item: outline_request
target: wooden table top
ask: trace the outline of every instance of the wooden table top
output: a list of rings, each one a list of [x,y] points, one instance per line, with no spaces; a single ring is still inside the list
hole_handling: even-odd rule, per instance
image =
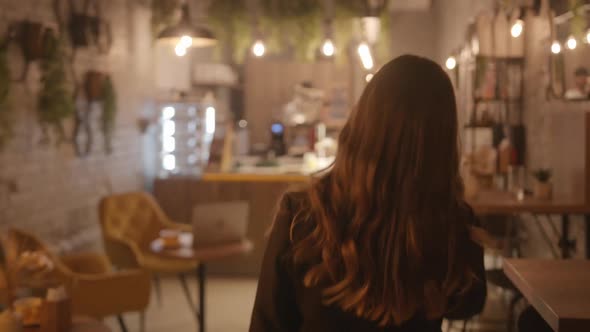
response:
[[[507,276],[521,292],[528,301],[554,330],[558,332],[583,331],[590,331],[590,260],[546,260],[524,259],[505,259],[503,269]]]
[[[102,323],[97,320],[86,317],[81,317],[75,316],[72,320],[72,326],[69,332],[112,332],[112,330]],[[25,327],[22,332],[41,332],[40,327]]]
[[[525,213],[548,214],[590,214],[590,204],[584,202],[583,198],[574,199],[574,198],[557,197],[550,200],[539,200],[528,196],[522,201],[517,200],[513,194],[507,192],[497,191],[485,191],[478,193],[477,198],[468,199],[468,202],[473,208],[477,214],[502,214]]]
[[[250,240],[244,239],[244,240],[231,243],[205,247],[201,248],[183,247],[176,249],[171,249],[159,248],[153,245],[150,246],[151,251],[164,257],[177,258],[191,260],[195,260],[207,262],[208,261],[225,258],[230,256],[249,253],[253,249],[253,245]]]
[[[304,183],[310,181],[311,177],[308,175],[287,173],[283,174],[263,173],[225,173],[221,172],[219,173],[205,173],[201,178],[202,181],[209,181],[213,182],[217,181],[224,182],[287,182]]]

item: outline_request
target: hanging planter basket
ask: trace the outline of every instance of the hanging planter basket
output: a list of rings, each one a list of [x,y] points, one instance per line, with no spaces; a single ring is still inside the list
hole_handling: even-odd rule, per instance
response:
[[[20,45],[24,56],[26,61],[29,62],[37,60],[42,58],[44,54],[44,40],[46,29],[42,24],[28,21],[24,21],[20,23]]]
[[[98,39],[100,28],[100,18],[92,16],[83,14],[72,14],[70,20],[69,29],[71,42],[74,48],[83,48],[88,47],[96,42]]]

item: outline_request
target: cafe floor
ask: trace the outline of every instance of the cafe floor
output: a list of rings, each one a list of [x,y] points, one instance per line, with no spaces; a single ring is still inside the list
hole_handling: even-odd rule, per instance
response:
[[[207,332],[247,332],[256,289],[256,280],[250,279],[210,278],[207,287]],[[197,331],[196,322],[189,309],[180,284],[176,278],[162,279],[162,289],[163,297],[161,307],[157,302],[153,293],[146,317],[146,332],[170,332]],[[499,332],[506,331],[504,319],[506,315],[506,307],[502,293],[490,286],[488,300],[484,313],[480,319],[469,324],[469,331]],[[130,332],[139,331],[139,314],[129,314],[124,316]],[[110,318],[105,321],[115,332],[120,331],[115,318]],[[462,323],[458,321],[450,332],[461,331]],[[196,282],[193,281],[193,294],[196,294]]]

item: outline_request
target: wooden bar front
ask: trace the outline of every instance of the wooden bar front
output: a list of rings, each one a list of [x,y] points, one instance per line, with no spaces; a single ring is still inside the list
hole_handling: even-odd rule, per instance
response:
[[[249,202],[248,230],[248,237],[254,244],[253,250],[249,255],[229,258],[222,261],[208,263],[208,269],[212,274],[258,276],[265,247],[265,236],[271,224],[280,196],[290,188],[295,188],[299,187],[308,181],[310,177],[299,175],[225,174],[205,174],[201,179],[195,178],[178,178],[156,179],[154,187],[154,195],[168,216],[177,222],[192,223],[192,211],[195,205],[218,202],[245,201]]]

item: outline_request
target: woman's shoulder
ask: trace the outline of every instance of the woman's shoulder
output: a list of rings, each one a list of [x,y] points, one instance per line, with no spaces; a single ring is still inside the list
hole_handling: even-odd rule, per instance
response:
[[[480,222],[474,211],[472,207],[469,203],[464,200],[463,200],[459,202],[459,207],[462,212],[462,214],[464,217],[467,225],[472,226],[479,226]]]
[[[296,190],[290,190],[284,193],[279,201],[279,204],[274,218],[273,229],[274,230],[282,234],[288,233],[291,241],[293,234],[291,232],[293,229],[293,225],[295,222],[308,219],[310,210],[309,203],[309,198],[307,190],[303,189]],[[301,227],[297,227],[298,230]]]
[[[286,208],[293,210],[297,210],[304,207],[308,202],[308,193],[307,189],[303,188],[296,188],[289,190],[284,193],[281,199],[281,209],[284,204]]]

